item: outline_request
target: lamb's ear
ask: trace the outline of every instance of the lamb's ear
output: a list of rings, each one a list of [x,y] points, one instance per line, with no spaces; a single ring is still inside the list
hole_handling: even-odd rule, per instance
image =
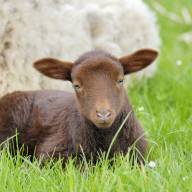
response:
[[[119,61],[120,61],[122,65],[124,70],[124,74],[127,74],[135,72],[141,70],[149,65],[157,58],[158,54],[159,53],[155,50],[149,49],[143,49],[139,50],[134,53],[120,58]]]
[[[50,58],[45,58],[37,61],[33,64],[36,69],[43,74],[48,77],[56,79],[67,80],[71,81],[71,72],[73,65],[73,63],[72,62],[68,62],[62,61],[56,59]]]

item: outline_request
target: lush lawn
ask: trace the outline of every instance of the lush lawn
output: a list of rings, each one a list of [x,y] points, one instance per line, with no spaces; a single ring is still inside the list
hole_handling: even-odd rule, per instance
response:
[[[96,167],[88,166],[84,171],[80,171],[74,167],[71,161],[66,168],[66,170],[62,170],[59,162],[52,167],[46,166],[40,169],[37,162],[32,163],[26,159],[22,162],[19,158],[14,165],[12,159],[4,153],[1,154],[0,163],[0,192],[9,191],[9,192],[18,191],[33,191],[35,192],[50,191],[54,192],[59,191],[120,191],[154,191],[192,191],[192,45],[179,41],[178,36],[182,33],[190,30],[189,26],[182,24],[177,24],[171,21],[164,16],[158,14],[159,21],[162,40],[162,45],[159,70],[153,78],[135,84],[129,92],[130,97],[134,105],[135,110],[143,108],[143,111],[138,112],[138,116],[143,123],[151,144],[150,156],[148,161],[153,160],[156,164],[156,168],[152,169],[147,167],[140,168],[136,167],[131,168],[126,158],[117,158],[115,165],[111,168],[108,167],[106,160]],[[176,0],[174,1],[162,1],[162,5],[168,10],[176,13],[180,13],[182,7],[185,6],[189,8],[192,7],[192,0]],[[148,0],[149,3],[154,2]]]

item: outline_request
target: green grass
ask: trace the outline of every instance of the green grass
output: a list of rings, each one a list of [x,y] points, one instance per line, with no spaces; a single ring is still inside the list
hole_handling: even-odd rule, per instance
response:
[[[64,171],[60,162],[55,163],[52,167],[48,165],[42,168],[39,167],[38,162],[31,163],[28,159],[22,159],[18,154],[18,158],[14,164],[12,159],[6,152],[2,152],[0,160],[0,192],[9,191],[39,192],[76,191],[102,191],[106,192],[111,191],[147,191],[174,191],[192,191],[192,95],[192,45],[184,43],[178,40],[178,36],[182,33],[190,30],[189,26],[175,23],[169,20],[164,16],[157,14],[160,26],[162,41],[160,64],[156,75],[150,79],[145,79],[141,82],[136,83],[133,88],[129,91],[130,98],[136,111],[138,107],[143,107],[145,111],[136,113],[144,126],[150,141],[151,147],[150,156],[148,161],[152,160],[156,162],[156,168],[152,169],[145,167],[141,168],[135,167],[131,168],[127,158],[117,157],[113,167],[109,167],[107,161],[103,161],[94,167],[90,165],[81,171],[73,166],[73,162],[71,160]],[[191,0],[176,0],[174,1],[162,1],[163,6],[168,10],[180,14],[181,8],[185,6],[189,8],[192,4]],[[176,65],[177,60],[181,60],[183,65]],[[152,7],[154,1],[146,0]]]

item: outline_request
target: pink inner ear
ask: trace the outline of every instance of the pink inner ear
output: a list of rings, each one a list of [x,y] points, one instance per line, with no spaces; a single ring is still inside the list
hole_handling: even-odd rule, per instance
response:
[[[127,74],[139,71],[151,64],[157,57],[158,56],[158,52],[154,50],[146,49],[142,49],[144,50],[140,50],[130,55],[126,56],[123,57],[119,59],[124,69],[124,73]]]
[[[50,58],[44,58],[46,59],[42,59],[34,63],[34,67],[40,72],[44,75],[48,77],[56,79],[67,80],[71,81],[71,72],[73,65],[73,63],[69,62],[63,62],[56,59]]]

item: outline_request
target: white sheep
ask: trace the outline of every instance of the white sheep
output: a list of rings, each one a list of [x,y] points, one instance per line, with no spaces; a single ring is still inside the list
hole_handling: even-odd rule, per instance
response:
[[[0,95],[15,90],[37,89],[42,88],[60,89],[71,90],[70,85],[66,83],[58,81],[54,81],[40,75],[31,67],[33,61],[42,57],[56,57],[65,60],[75,59],[84,52],[95,49],[103,49],[112,53],[117,56],[121,56],[143,47],[158,48],[160,43],[157,25],[155,16],[148,7],[142,0],[76,0],[30,0],[26,1],[18,0],[0,0],[0,90]],[[149,76],[153,75],[156,68],[156,63],[137,74],[133,76],[139,78],[144,75]]]

